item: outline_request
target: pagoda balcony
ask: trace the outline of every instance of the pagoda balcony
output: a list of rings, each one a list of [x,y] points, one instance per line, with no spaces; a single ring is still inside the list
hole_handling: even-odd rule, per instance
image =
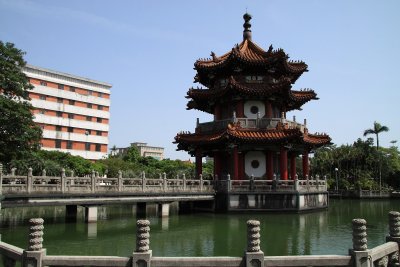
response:
[[[233,117],[231,118],[222,120],[218,120],[210,122],[201,123],[197,122],[196,132],[208,133],[213,132],[219,131],[227,128],[228,124],[233,123],[239,123],[242,128],[253,129],[275,129],[279,123],[281,123],[288,126],[288,127],[293,129],[296,128],[300,130],[303,134],[307,124],[302,124],[294,120],[292,121],[288,120],[284,118],[241,118]]]

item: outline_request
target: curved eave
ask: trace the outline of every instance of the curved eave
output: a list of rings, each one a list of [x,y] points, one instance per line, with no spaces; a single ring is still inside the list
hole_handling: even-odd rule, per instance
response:
[[[314,147],[314,148],[323,146],[331,144],[331,139],[329,135],[325,134],[305,134],[303,138],[303,142],[308,145]]]
[[[317,94],[312,90],[298,91],[291,90],[289,93],[289,100],[290,100],[288,104],[288,111],[296,109],[301,109],[302,106],[306,103],[312,100],[318,100]]]
[[[237,82],[232,76],[229,81],[225,87],[218,89],[190,89],[187,93],[187,98],[192,98],[193,100],[212,99],[220,97],[224,95],[230,91],[236,91],[241,94],[253,96],[268,96],[283,89],[290,89],[291,82],[288,78],[284,78],[280,80],[277,84],[268,85],[264,84],[251,84],[251,87],[247,86],[247,84]]]

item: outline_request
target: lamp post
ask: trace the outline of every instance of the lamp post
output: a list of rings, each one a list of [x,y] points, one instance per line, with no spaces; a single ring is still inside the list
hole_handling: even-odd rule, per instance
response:
[[[338,191],[338,168],[335,168],[336,183],[336,191]]]

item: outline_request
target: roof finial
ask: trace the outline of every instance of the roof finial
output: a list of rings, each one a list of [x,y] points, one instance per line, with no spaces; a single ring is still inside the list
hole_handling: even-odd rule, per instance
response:
[[[251,29],[251,25],[250,21],[252,17],[248,12],[247,14],[247,10],[246,8],[246,12],[243,16],[245,23],[243,25],[244,29],[243,34],[243,40],[247,40],[246,39],[251,41],[252,37]]]

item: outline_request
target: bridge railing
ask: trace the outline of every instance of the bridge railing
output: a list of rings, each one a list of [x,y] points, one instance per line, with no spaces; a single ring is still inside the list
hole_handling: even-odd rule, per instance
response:
[[[203,267],[207,266],[218,267],[256,267],[273,266],[284,267],[311,266],[320,267],[337,266],[360,267],[392,267],[399,266],[400,220],[400,213],[392,210],[389,214],[389,234],[386,238],[386,243],[380,245],[371,249],[367,248],[367,222],[363,219],[352,219],[352,248],[348,250],[348,255],[315,255],[293,256],[265,256],[260,247],[260,222],[255,220],[247,220],[247,247],[243,257],[182,257],[178,256],[172,257],[153,257],[150,248],[150,222],[146,220],[138,220],[136,228],[136,247],[131,256],[126,257],[106,256],[84,256],[48,255],[43,247],[43,219],[30,219],[29,246],[26,250],[0,241],[0,253],[3,259],[3,266],[14,267],[18,261],[23,266],[37,267],[50,266],[56,267],[77,266],[128,266],[161,267],[182,266]]]
[[[314,179],[316,180],[276,180],[278,179],[270,180],[257,180],[253,178],[249,180],[231,180],[229,179],[216,181],[216,190],[224,192],[247,192],[251,191],[274,192],[290,192],[294,191],[299,192],[323,192],[327,191],[327,185],[326,180]]]
[[[55,177],[43,175],[39,176],[33,176],[31,169],[26,176],[16,176],[15,174],[3,175],[0,182],[3,195],[11,195],[32,193],[39,194],[64,193],[72,194],[85,193],[109,193],[116,192],[120,193],[159,192],[214,192],[213,182],[209,180],[204,180],[200,175],[200,179],[186,179],[185,175],[172,179],[167,179],[165,173],[158,178],[147,178],[143,171],[139,177],[135,178],[123,178],[121,171],[118,178],[111,178],[99,177],[97,173],[93,172],[91,176],[85,177],[66,177],[63,170],[60,177]]]

